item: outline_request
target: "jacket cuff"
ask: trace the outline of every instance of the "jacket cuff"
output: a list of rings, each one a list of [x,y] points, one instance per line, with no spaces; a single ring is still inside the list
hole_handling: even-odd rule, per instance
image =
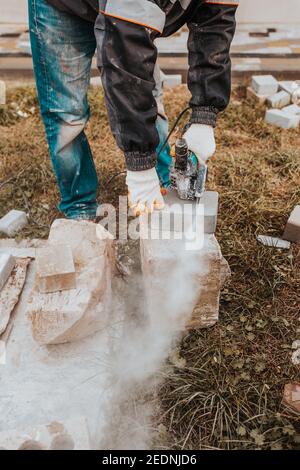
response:
[[[192,113],[189,122],[191,124],[202,124],[209,125],[213,127],[217,126],[216,125],[217,115],[219,111],[217,108],[213,107],[202,107],[198,106],[200,107],[193,107],[192,109]]]
[[[138,151],[133,151],[131,152],[125,152],[125,156],[126,164],[127,169],[131,171],[138,171],[147,170],[152,168],[156,166],[157,160],[157,156],[155,151],[151,151],[144,153],[142,153]]]

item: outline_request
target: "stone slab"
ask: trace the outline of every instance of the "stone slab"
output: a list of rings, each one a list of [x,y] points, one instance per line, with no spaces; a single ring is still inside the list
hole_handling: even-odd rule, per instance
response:
[[[72,252],[76,273],[76,289],[66,290],[50,293],[41,293],[38,287],[38,276],[36,276],[36,282],[34,286],[28,303],[27,312],[30,319],[33,337],[39,344],[59,344],[82,339],[107,325],[112,299],[111,285],[112,271],[114,263],[112,236],[99,224],[87,221],[78,221],[63,219],[58,219],[52,224],[47,245],[54,247],[67,240]]]
[[[9,323],[11,319],[12,315],[21,295],[26,280],[28,265],[29,267],[30,260],[29,258],[25,259],[16,258],[15,263],[15,268],[10,276],[7,281],[5,285],[0,293],[0,335],[6,336]]]

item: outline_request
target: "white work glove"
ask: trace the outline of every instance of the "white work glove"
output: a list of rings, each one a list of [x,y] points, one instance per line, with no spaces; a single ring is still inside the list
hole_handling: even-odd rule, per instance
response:
[[[150,169],[139,171],[133,171],[127,170],[126,183],[128,187],[128,192],[129,206],[136,216],[140,215],[143,213],[149,213],[156,209],[159,210],[164,208],[164,201],[161,192],[159,180],[155,167]]]
[[[211,125],[197,124],[192,124],[186,132],[183,137],[186,139],[188,147],[196,156],[200,162],[204,163],[214,154],[216,149],[216,145],[214,135],[214,129]]]

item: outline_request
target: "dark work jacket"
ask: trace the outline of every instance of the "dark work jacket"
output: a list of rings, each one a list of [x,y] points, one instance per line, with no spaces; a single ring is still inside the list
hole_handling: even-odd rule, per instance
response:
[[[154,67],[157,60],[157,52],[154,41],[159,37],[169,36],[186,24],[189,30],[188,45],[189,68],[188,73],[188,86],[192,96],[190,102],[192,110],[190,123],[200,123],[214,126],[218,112],[223,111],[229,102],[231,86],[231,72],[230,47],[235,31],[235,15],[239,0],[50,0],[46,0],[61,11],[76,15],[95,24],[95,34],[97,41],[98,64],[101,71],[108,112],[113,133],[120,148],[124,151],[128,168],[132,170],[148,169],[154,166],[156,158],[155,149],[159,142],[155,124],[157,113],[156,103],[152,93],[154,86]]]

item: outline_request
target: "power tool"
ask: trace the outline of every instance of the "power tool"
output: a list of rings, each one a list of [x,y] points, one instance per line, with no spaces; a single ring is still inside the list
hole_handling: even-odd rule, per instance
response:
[[[175,149],[171,152],[173,159],[170,173],[171,187],[176,190],[179,198],[183,200],[196,200],[198,203],[205,191],[205,186],[207,178],[208,169],[206,164],[201,163],[193,152],[189,150],[186,140],[183,137],[176,140]]]

